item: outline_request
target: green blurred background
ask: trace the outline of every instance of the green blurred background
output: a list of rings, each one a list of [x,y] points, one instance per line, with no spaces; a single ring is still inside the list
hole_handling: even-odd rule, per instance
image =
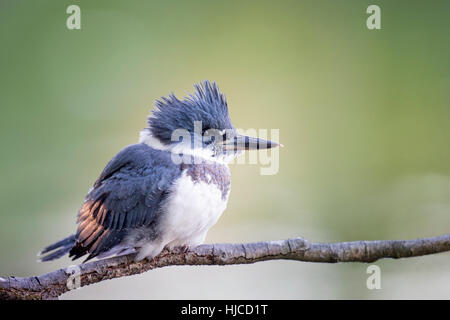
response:
[[[208,235],[206,242],[235,242],[280,239],[301,236],[317,242],[414,238],[450,233],[450,1],[263,1],[74,1],[36,1],[0,0],[0,150],[0,204],[0,275],[33,276],[73,264],[68,258],[45,264],[36,263],[36,252],[49,243],[74,232],[76,214],[89,188],[110,158],[123,147],[136,142],[155,99],[174,91],[179,97],[193,90],[192,84],[205,79],[215,80],[227,96],[232,120],[238,128],[280,128],[280,141],[286,146],[280,150],[280,170],[276,176],[260,176],[258,165],[232,165],[233,185],[227,211]],[[288,299],[293,298],[450,298],[450,254],[443,254],[397,261],[385,260],[375,263],[382,268],[382,290],[366,289],[366,264],[317,264],[288,261],[275,261],[243,266],[215,267],[169,267],[88,287],[64,294],[63,299],[98,298],[194,298]],[[368,31],[366,9],[371,3],[381,6],[382,30]],[[81,7],[81,30],[66,29],[66,8],[73,3]]]

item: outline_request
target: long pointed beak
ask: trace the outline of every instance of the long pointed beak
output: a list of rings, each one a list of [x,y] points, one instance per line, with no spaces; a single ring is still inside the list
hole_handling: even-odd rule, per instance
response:
[[[247,136],[243,135],[236,135],[232,140],[224,141],[224,149],[232,151],[247,150],[251,150],[268,149],[284,145],[278,143],[267,140]]]

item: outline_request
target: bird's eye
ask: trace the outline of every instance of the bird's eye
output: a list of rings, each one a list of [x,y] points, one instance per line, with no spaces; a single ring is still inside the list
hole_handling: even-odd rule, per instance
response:
[[[205,145],[209,145],[215,141],[215,136],[211,134],[210,129],[204,129],[206,130],[202,130],[203,140],[203,141]]]

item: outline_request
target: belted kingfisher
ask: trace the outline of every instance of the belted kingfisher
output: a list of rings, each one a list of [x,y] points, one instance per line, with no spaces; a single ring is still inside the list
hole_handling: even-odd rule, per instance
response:
[[[141,131],[139,143],[127,146],[112,158],[89,191],[81,208],[78,213],[76,233],[43,249],[39,254],[41,261],[51,261],[67,254],[74,260],[87,254],[86,261],[95,257],[99,259],[114,255],[119,255],[136,252],[136,260],[147,258],[152,259],[165,248],[182,247],[186,249],[203,243],[209,229],[216,223],[226,207],[230,190],[230,172],[227,162],[244,150],[271,148],[280,145],[271,141],[240,135],[233,126],[229,116],[226,98],[219,90],[216,83],[205,81],[194,86],[196,90],[194,94],[190,94],[180,101],[173,93],[156,101],[154,110],[148,118],[148,127]]]

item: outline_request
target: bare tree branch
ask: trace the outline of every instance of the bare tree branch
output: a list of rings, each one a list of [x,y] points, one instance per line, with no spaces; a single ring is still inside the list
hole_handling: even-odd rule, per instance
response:
[[[54,299],[73,288],[73,280],[80,281],[79,285],[84,286],[115,278],[137,274],[157,268],[174,265],[219,265],[248,264],[262,261],[282,259],[312,262],[332,263],[341,262],[372,262],[384,258],[406,258],[450,251],[450,234],[435,237],[411,240],[363,241],[332,243],[315,243],[299,238],[277,241],[260,242],[241,244],[209,244],[201,245],[187,252],[181,250],[169,251],[165,250],[151,261],[146,260],[135,262],[135,254],[109,258],[59,270],[36,277],[18,278],[14,277],[0,278],[0,299]],[[79,272],[73,274],[74,270]]]

